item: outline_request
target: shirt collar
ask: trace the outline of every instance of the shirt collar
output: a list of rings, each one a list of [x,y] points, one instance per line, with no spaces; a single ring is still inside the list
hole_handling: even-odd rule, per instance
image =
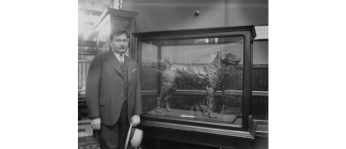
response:
[[[120,62],[120,54],[116,53],[112,50],[111,50],[117,58]],[[125,56],[125,53],[122,55]]]

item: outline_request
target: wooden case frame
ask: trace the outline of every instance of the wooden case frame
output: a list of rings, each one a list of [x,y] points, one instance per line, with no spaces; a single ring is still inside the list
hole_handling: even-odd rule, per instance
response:
[[[206,144],[210,146],[227,147],[232,146],[237,147],[237,142],[243,142],[248,145],[248,141],[254,139],[256,124],[251,117],[251,107],[252,85],[252,80],[253,50],[252,52],[253,41],[256,36],[256,32],[254,26],[239,26],[235,27],[226,27],[214,28],[192,29],[180,30],[160,31],[150,32],[132,33],[136,39],[136,55],[139,66],[141,66],[141,57],[142,53],[140,44],[142,41],[155,40],[182,39],[188,39],[201,37],[221,37],[244,36],[244,62],[243,67],[244,71],[243,78],[243,109],[242,126],[234,126],[229,124],[225,124],[209,122],[197,122],[189,120],[170,118],[164,118],[152,117],[144,115],[141,115],[141,122],[139,127],[145,130],[147,136],[157,138],[187,142],[191,142],[197,144]],[[191,136],[196,135],[208,137],[227,137],[234,138],[233,141],[209,141],[203,137],[199,137],[201,139],[191,138]],[[180,133],[176,135],[174,132]],[[162,59],[158,58],[159,62]]]

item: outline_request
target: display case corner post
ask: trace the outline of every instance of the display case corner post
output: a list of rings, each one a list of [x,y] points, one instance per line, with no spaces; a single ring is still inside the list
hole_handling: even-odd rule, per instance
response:
[[[252,75],[253,77],[253,70],[254,72],[253,67],[253,38],[250,38],[251,42],[250,46],[250,50],[251,56],[250,55],[251,59],[250,57],[251,61],[251,67],[250,65],[251,69],[250,67],[251,72],[250,70],[251,79],[251,83],[250,87],[251,93],[249,104],[250,106],[250,110],[249,112],[252,118],[253,113],[252,106],[252,101],[253,95],[252,97],[253,85],[252,86],[253,82],[254,81]]]
[[[138,65],[142,66],[141,65],[142,61],[142,56],[141,58],[142,52],[140,49],[142,49],[142,44],[140,42],[142,41],[140,40],[136,37],[135,36],[135,41],[136,47],[135,45],[136,54],[136,58]]]
[[[243,95],[244,99],[243,104],[243,126],[246,128],[244,129],[248,129],[249,125],[249,121],[248,117],[251,113],[251,108],[252,88],[252,67],[253,63],[252,48],[252,43],[251,45],[252,40],[252,36],[250,32],[248,32],[244,34],[245,36],[245,40],[244,44],[245,48],[244,55],[244,78],[243,77],[244,81],[243,91],[244,89]]]

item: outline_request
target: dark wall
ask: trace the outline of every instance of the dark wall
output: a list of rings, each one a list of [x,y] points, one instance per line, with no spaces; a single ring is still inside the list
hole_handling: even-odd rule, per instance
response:
[[[268,71],[269,73],[268,65],[264,65],[260,64],[261,65],[254,65],[253,70],[253,83],[252,88],[254,92],[259,91],[267,91],[267,95],[263,95],[253,94],[252,98],[251,107],[252,112],[251,112],[254,119],[267,120],[268,120],[268,91],[269,86]]]
[[[269,50],[268,40],[263,40],[265,41],[254,41],[253,46],[253,64],[268,64],[268,57],[269,53],[268,48]]]
[[[123,10],[139,12],[136,21],[136,32],[160,31],[165,30],[190,29],[216,27],[234,26],[259,25],[268,24],[268,0],[144,0],[138,1],[132,0],[124,1]],[[201,13],[198,17],[194,15],[197,10]]]
[[[268,0],[226,0],[225,3],[225,12],[226,16],[225,21],[225,26],[234,26],[255,25],[267,25],[268,23]]]
[[[225,0],[145,0],[137,1],[131,0],[126,2],[125,0],[124,9],[137,12],[139,14],[136,19],[136,32],[158,31],[167,30],[190,29],[200,28],[217,27],[221,27],[225,26]],[[197,18],[194,14],[197,10],[201,13]]]

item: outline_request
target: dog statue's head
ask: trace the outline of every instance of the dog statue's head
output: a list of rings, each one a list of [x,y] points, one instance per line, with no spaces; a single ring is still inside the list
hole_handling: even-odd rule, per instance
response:
[[[233,54],[230,52],[223,51],[219,51],[218,54],[218,55],[220,58],[221,63],[225,64],[226,65],[237,66],[238,64],[241,60],[241,58],[237,55]]]

